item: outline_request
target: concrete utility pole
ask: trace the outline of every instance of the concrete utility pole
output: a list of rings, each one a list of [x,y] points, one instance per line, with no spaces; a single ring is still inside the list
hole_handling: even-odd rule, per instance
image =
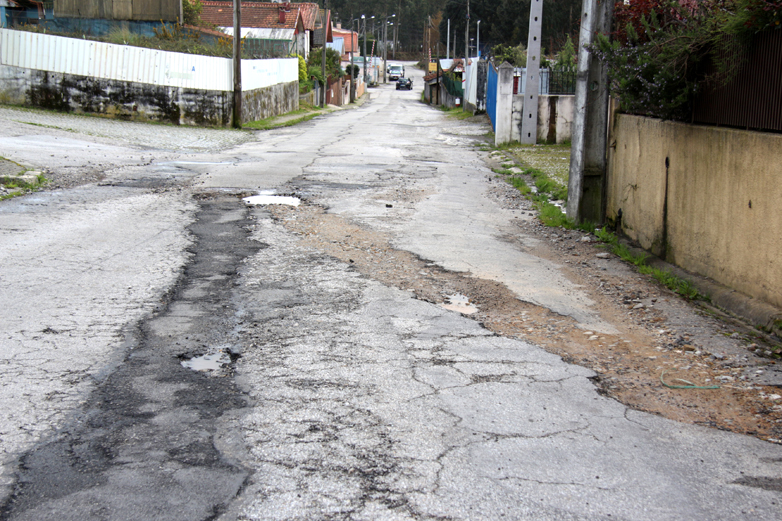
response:
[[[481,20],[477,21],[476,50],[476,54],[479,59],[480,59],[481,54],[480,47],[480,26]]]
[[[321,107],[326,108],[326,88],[328,85],[328,78],[326,74],[326,61],[327,39],[328,32],[326,27],[328,18],[327,14],[328,6],[328,0],[325,0],[321,23],[323,28],[323,36],[322,61],[322,72],[324,79],[324,85],[322,97],[322,102]]]
[[[234,0],[233,20],[234,24],[233,57],[233,78],[234,88],[233,111],[233,128],[242,128],[242,96],[241,73],[241,0]]]
[[[538,103],[538,97],[540,85],[540,65],[542,20],[543,0],[531,0],[527,53],[526,72],[526,85],[524,94],[522,124],[520,140],[522,144],[535,145],[537,140]]]
[[[364,39],[363,44],[363,63],[364,77],[365,85],[369,84],[368,83],[367,58],[366,45],[366,40],[367,36],[366,31],[366,16],[362,14]]]
[[[609,93],[606,66],[591,54],[587,48],[593,44],[595,32],[610,34],[613,18],[613,0],[583,0],[578,56],[578,63],[568,191],[567,216],[577,222],[589,221],[602,224],[605,215],[606,155]]]
[[[354,33],[353,28],[354,22],[360,21],[358,19],[352,19],[350,26],[351,33],[350,37],[351,41],[351,50],[350,54],[351,58],[351,76],[350,99],[350,103],[354,103],[356,95],[356,84],[357,76],[355,72],[354,65],[354,51],[358,44],[358,32],[355,33],[355,40],[354,37]]]
[[[470,14],[470,0],[467,0],[467,13],[466,17],[465,38],[465,42],[464,65],[464,71],[465,69],[464,75],[466,72],[467,60],[469,56],[469,42],[470,38],[469,34]]]
[[[448,19],[447,24],[447,45],[446,60],[449,59],[450,55],[450,19]]]
[[[465,38],[465,50],[463,66],[463,76],[462,82],[463,86],[467,86],[465,80],[467,77],[467,65],[469,54],[469,45],[470,39],[469,35],[470,15],[470,0],[467,0],[467,13],[466,17]],[[467,110],[467,104],[465,99],[461,99],[461,103],[463,111],[466,112]],[[467,93],[465,88],[465,92],[462,95],[466,97]]]

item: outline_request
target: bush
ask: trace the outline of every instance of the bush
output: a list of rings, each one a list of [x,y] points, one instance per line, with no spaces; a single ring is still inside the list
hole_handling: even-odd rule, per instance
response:
[[[201,21],[200,17],[203,7],[200,0],[182,0],[183,22],[188,25],[192,25],[196,26],[201,25]]]
[[[492,48],[493,62],[498,66],[506,61],[511,65],[515,67],[525,67],[526,63],[527,55],[525,46],[521,43],[514,47],[500,44]]]
[[[341,77],[345,74],[341,67],[341,57],[338,51],[330,48],[326,50],[326,75],[335,78]],[[310,76],[316,76],[321,82],[323,81],[322,66],[322,49],[318,49],[310,53],[307,64]],[[318,73],[313,73],[316,68]]]
[[[346,74],[350,75],[351,77],[356,78],[359,76],[360,72],[360,67],[361,66],[353,64],[355,65],[348,65],[346,69]]]
[[[722,85],[731,80],[742,63],[742,55],[749,47],[752,37],[760,31],[778,29],[782,20],[782,0],[709,0],[681,3],[677,0],[640,0],[626,4],[618,3],[616,8],[614,40],[610,41],[606,35],[598,34],[592,49],[596,56],[607,63],[612,94],[620,99],[622,111],[673,120],[686,121],[690,119],[693,98],[702,84]],[[704,71],[710,63],[717,71],[707,78]]]

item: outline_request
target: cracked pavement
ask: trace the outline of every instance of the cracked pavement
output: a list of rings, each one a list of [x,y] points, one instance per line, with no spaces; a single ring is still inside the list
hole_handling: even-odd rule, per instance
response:
[[[532,220],[526,211],[502,207],[491,195],[485,157],[473,147],[487,129],[481,124],[451,120],[417,101],[421,91],[395,92],[391,86],[373,90],[371,102],[293,127],[260,133],[168,128],[1,108],[3,156],[48,171],[55,188],[0,204],[0,271],[3,336],[0,369],[1,519],[212,519],[241,521],[283,519],[629,519],[777,519],[782,485],[782,446],[750,437],[672,420],[635,410],[601,393],[592,381],[599,375],[543,349],[540,337],[498,333],[498,317],[536,317],[578,330],[632,338],[634,349],[645,337],[599,309],[591,295],[558,264],[535,254],[540,238],[519,234],[512,222]],[[240,198],[265,189],[302,197],[300,207],[248,206]],[[442,302],[457,293],[468,294],[479,310],[473,317],[445,309]],[[181,363],[216,354],[225,355],[221,366],[197,373]]]

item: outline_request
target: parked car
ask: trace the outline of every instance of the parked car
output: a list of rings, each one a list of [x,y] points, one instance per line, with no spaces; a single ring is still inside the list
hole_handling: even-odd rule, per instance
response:
[[[412,90],[413,83],[412,80],[413,79],[402,77],[398,79],[396,86],[396,90],[406,89],[408,90]]]
[[[388,67],[389,77],[390,80],[397,80],[405,76],[405,71],[404,66],[398,65],[393,65]]]

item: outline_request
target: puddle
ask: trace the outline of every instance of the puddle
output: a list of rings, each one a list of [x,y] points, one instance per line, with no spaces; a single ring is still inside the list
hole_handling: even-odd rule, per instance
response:
[[[185,161],[168,161],[166,162],[160,162],[155,164],[162,165],[225,165],[234,164],[231,162],[225,162],[227,161],[219,162]]]
[[[219,370],[224,366],[230,363],[231,361],[229,354],[222,350],[217,352],[196,357],[181,362],[182,366],[197,371]]]
[[[300,202],[300,199],[296,197],[275,195],[275,191],[261,191],[257,195],[244,198],[243,201],[248,204],[255,205],[276,205],[299,206]]]
[[[474,305],[470,303],[469,298],[461,294],[457,294],[453,295],[446,296],[446,302],[440,304],[443,308],[465,314],[472,314],[477,312],[478,308]]]

